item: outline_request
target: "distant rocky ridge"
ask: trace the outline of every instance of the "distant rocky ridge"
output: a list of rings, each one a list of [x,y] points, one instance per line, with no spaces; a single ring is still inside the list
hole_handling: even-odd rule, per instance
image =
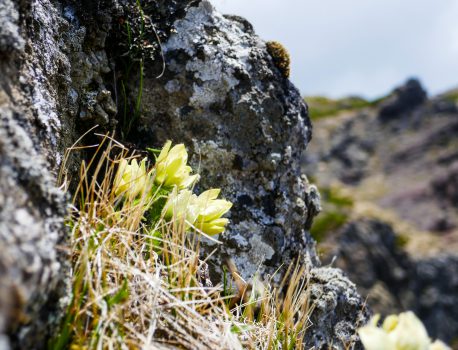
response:
[[[321,241],[319,245],[322,260],[340,267],[349,274],[375,311],[385,314],[410,309],[416,312],[426,325],[431,335],[458,346],[458,292],[458,199],[457,195],[458,163],[458,89],[429,98],[418,80],[411,79],[384,98],[372,103],[365,103],[355,108],[344,107],[329,116],[320,113],[314,124],[314,137],[304,157],[304,169],[318,184],[323,196],[323,213],[319,215],[312,233]]]

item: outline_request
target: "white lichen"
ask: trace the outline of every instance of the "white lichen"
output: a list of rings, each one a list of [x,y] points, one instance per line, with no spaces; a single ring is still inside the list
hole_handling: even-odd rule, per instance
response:
[[[214,10],[213,6],[207,1],[202,1],[199,6],[190,9],[187,13],[186,17],[175,22],[176,31],[164,45],[164,53],[181,50],[187,53],[191,58],[186,65],[186,70],[193,74],[198,82],[193,85],[194,92],[189,104],[200,109],[218,101],[222,102],[227,93],[240,83],[235,77],[234,73],[240,71],[248,72],[251,68],[249,61],[250,49],[247,38],[247,34],[232,21],[228,20]],[[214,42],[208,42],[208,35],[205,30],[205,26],[216,26],[224,30],[224,35],[215,34]],[[168,69],[175,70],[179,68],[171,64]],[[205,59],[198,58],[202,53]],[[227,55],[221,55],[221,52],[227,52]],[[173,88],[169,85],[168,89]]]

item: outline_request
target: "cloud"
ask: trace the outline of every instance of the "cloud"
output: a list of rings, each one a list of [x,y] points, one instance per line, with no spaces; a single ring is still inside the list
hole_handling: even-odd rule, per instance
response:
[[[458,84],[458,2],[454,0],[345,0],[213,0],[214,5],[222,12],[242,15],[253,23],[257,32],[263,39],[281,41],[289,50],[292,57],[292,79],[304,94],[326,94],[332,96],[356,94],[372,97],[383,95],[410,76],[418,76],[432,94],[437,93]]]

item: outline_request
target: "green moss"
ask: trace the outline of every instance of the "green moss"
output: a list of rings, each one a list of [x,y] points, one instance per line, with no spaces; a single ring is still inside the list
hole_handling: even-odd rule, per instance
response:
[[[325,240],[326,237],[333,231],[337,230],[345,224],[348,220],[348,215],[342,212],[336,211],[321,212],[314,221],[312,228],[310,232],[313,238],[319,243]]]
[[[458,89],[447,92],[443,95],[444,99],[449,102],[458,102]]]
[[[337,186],[332,186],[330,187],[325,187],[320,189],[323,207],[322,211],[314,221],[310,232],[312,236],[318,243],[322,242],[331,234],[343,226],[349,219],[354,203],[354,201],[352,197]]]
[[[312,120],[316,120],[337,115],[339,113],[345,111],[352,111],[377,106],[381,102],[385,100],[387,96],[382,97],[374,100],[367,100],[361,97],[355,96],[346,97],[341,99],[333,99],[322,96],[310,96],[304,98],[309,107],[309,114]]]
[[[268,41],[266,44],[267,51],[268,51],[272,58],[274,63],[283,75],[288,79],[290,75],[290,64],[291,60],[288,52],[280,42],[274,41]]]
[[[409,242],[409,238],[406,236],[402,234],[397,234],[395,238],[395,243],[396,247],[400,248],[404,248],[408,243]]]
[[[348,195],[344,194],[338,187],[328,187],[330,188],[325,188],[321,190],[321,194],[323,199],[329,204],[339,207],[349,207],[353,206],[354,202],[353,198]]]

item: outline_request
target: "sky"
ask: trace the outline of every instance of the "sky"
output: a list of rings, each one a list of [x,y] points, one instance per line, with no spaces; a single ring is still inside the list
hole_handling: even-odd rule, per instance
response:
[[[247,19],[254,25],[256,33],[265,40],[275,40],[281,42],[289,51],[292,59],[291,70],[291,79],[304,95],[325,95],[331,97],[341,97],[351,95],[357,95],[369,98],[376,98],[384,95],[401,84],[410,77],[418,77],[432,96],[458,86],[458,0],[210,0],[220,12],[241,15]]]

